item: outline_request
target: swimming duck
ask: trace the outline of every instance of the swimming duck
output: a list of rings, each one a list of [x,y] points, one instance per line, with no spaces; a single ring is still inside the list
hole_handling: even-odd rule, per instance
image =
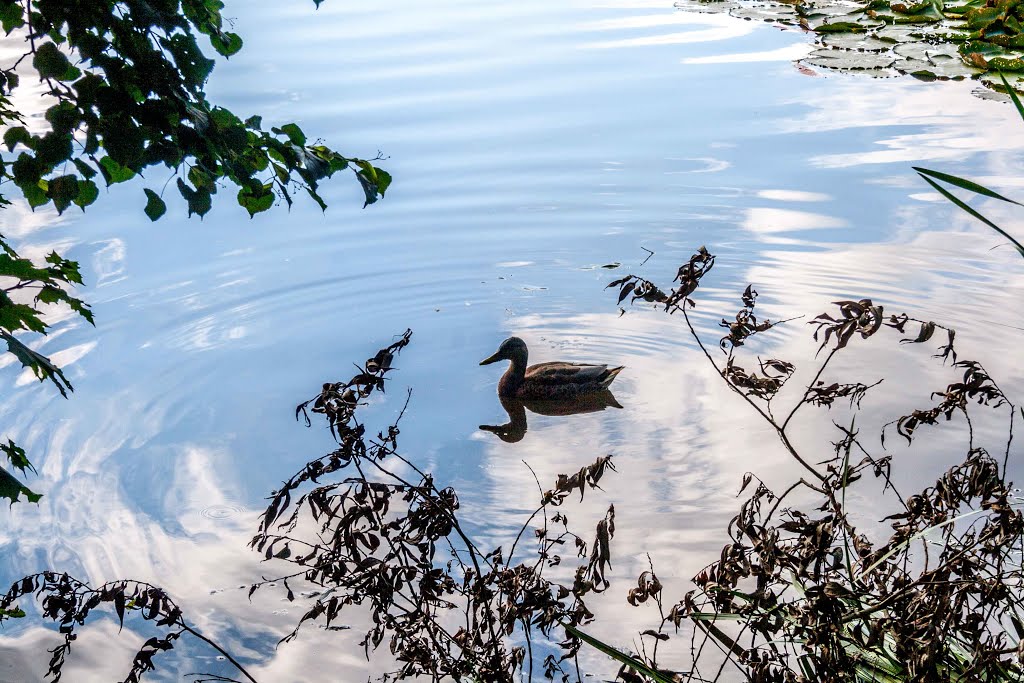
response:
[[[594,365],[559,362],[542,363],[527,367],[528,350],[524,340],[512,336],[503,342],[495,354],[480,362],[481,366],[504,360],[511,360],[511,365],[499,381],[498,396],[528,400],[563,399],[606,389],[624,367],[620,366],[609,369],[607,365]]]

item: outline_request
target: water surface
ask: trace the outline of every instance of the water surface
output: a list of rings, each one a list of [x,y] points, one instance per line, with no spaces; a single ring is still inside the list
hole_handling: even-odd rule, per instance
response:
[[[720,382],[674,318],[644,308],[621,317],[606,283],[654,253],[641,272],[662,282],[702,243],[720,256],[695,316],[715,345],[718,319],[735,312],[742,289],[752,281],[772,318],[819,313],[835,299],[865,297],[958,327],[963,353],[979,355],[1009,393],[1021,386],[1016,356],[1024,288],[1019,256],[932,192],[909,169],[919,163],[976,179],[1011,195],[1021,196],[1021,124],[1010,107],[972,95],[973,84],[870,79],[794,68],[809,38],[726,16],[676,11],[669,2],[470,3],[463,0],[381,3],[329,0],[323,4],[254,2],[230,8],[247,48],[215,71],[209,93],[240,114],[262,113],[268,125],[293,119],[343,152],[366,157],[381,149],[395,181],[384,202],[362,211],[356,183],[338,180],[326,186],[327,214],[308,202],[249,219],[239,207],[223,201],[203,220],[188,221],[173,200],[167,218],[149,225],[139,183],[113,187],[87,216],[3,211],[0,228],[27,255],[57,247],[82,263],[98,326],[65,319],[41,348],[64,365],[77,390],[67,402],[9,364],[0,371],[0,431],[25,446],[41,471],[30,485],[46,494],[39,505],[0,509],[0,583],[50,567],[96,582],[131,576],[167,587],[199,627],[243,657],[262,681],[313,681],[324,667],[358,678],[378,670],[364,661],[356,632],[306,631],[295,643],[273,648],[303,612],[271,590],[249,602],[240,586],[271,570],[245,548],[266,495],[284,478],[332,446],[326,430],[295,423],[293,407],[410,326],[414,342],[401,356],[386,400],[373,403],[366,418],[390,420],[413,387],[402,435],[405,450],[460,490],[480,540],[508,544],[537,495],[527,461],[545,483],[611,452],[618,467],[603,496],[588,497],[572,514],[589,528],[609,502],[616,502],[615,585],[598,603],[594,633],[626,648],[655,615],[626,606],[624,595],[651,555],[671,599],[689,589],[688,578],[717,556],[743,471],[752,470],[779,486],[796,470],[754,417]],[[624,409],[567,417],[530,416],[524,439],[508,444],[477,427],[508,420],[494,393],[500,369],[476,365],[512,333],[528,341],[533,360],[600,361],[628,366],[613,387]],[[889,380],[867,409],[878,424],[918,406],[952,377],[921,350],[873,339],[835,368],[836,377]],[[136,640],[104,621],[84,629],[67,670],[71,681],[111,680],[126,670]],[[0,637],[0,681],[39,679],[55,635],[27,618]],[[920,484],[957,456],[951,431],[923,436],[910,450],[893,442],[899,478]],[[809,371],[815,348],[799,320],[753,351],[788,358]],[[168,657],[154,681],[225,667],[207,651],[190,646],[185,657]],[[799,438],[828,452],[830,421],[847,413],[810,414]],[[1006,229],[1021,230],[1021,214],[983,205]],[[596,655],[583,663],[599,676],[615,669]]]

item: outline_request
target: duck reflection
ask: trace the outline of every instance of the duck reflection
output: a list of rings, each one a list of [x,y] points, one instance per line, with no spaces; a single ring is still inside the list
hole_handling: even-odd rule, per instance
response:
[[[480,425],[479,429],[493,433],[504,442],[513,443],[523,440],[528,428],[526,413],[527,409],[536,414],[548,416],[566,416],[578,414],[598,412],[610,407],[621,409],[623,406],[618,403],[611,391],[607,388],[563,399],[528,400],[512,397],[499,397],[502,406],[508,415],[510,421],[502,425]]]

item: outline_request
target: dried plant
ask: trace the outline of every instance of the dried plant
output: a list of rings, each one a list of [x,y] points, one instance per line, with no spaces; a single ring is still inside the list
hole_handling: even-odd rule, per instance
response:
[[[544,492],[538,481],[538,504],[508,548],[483,548],[473,540],[460,516],[460,502],[455,489],[441,485],[398,449],[399,425],[405,406],[395,421],[374,435],[357,418],[358,409],[372,392],[383,392],[394,358],[411,340],[410,330],[366,362],[348,382],[325,384],[320,394],[299,406],[296,413],[310,423],[307,410],[324,415],[339,448],[307,464],[273,493],[251,546],[265,556],[294,564],[294,572],[252,585],[250,593],[275,583],[283,586],[288,600],[296,599],[290,582],[303,581],[319,588],[319,596],[284,642],[298,637],[301,626],[312,622],[331,629],[345,613],[362,606],[371,623],[361,642],[367,656],[386,642],[398,668],[383,675],[384,681],[420,677],[432,680],[512,681],[534,675],[535,634],[560,640],[557,651],[547,650],[540,667],[546,677],[567,680],[582,640],[561,630],[588,624],[593,618],[583,599],[606,589],[614,525],[614,507],[596,525],[595,539],[589,543],[571,530],[561,509],[570,497],[596,488],[613,465],[608,455],[570,475],[560,475],[552,488]],[[564,547],[580,560],[570,580],[562,583],[548,578],[546,570],[563,564]],[[537,546],[526,553],[516,551],[531,529]]]
[[[1017,408],[978,361],[957,359],[952,329],[903,314],[891,315],[870,299],[835,302],[838,309],[811,319],[820,359],[788,410],[776,409],[797,372],[796,364],[778,358],[743,360],[752,339],[779,325],[756,314],[757,291],[747,286],[739,313],[721,322],[728,334],[706,345],[688,314],[702,280],[713,268],[715,257],[702,247],[676,274],[674,288],[666,290],[635,274],[614,281],[619,301],[648,302],[681,316],[700,349],[728,386],[771,427],[783,448],[803,469],[803,475],[778,494],[750,472],[744,476],[740,493],[754,486],[723,534],[725,543],[717,559],[692,578],[696,587],[674,603],[667,600],[652,561],[625,595],[627,604],[657,611],[656,625],[639,633],[638,652],[626,653],[584,632],[594,618],[585,600],[610,588],[611,545],[615,532],[615,508],[610,505],[588,541],[570,528],[564,507],[600,486],[613,467],[611,455],[559,477],[547,491],[537,482],[537,505],[505,547],[481,547],[464,521],[457,491],[440,483],[399,448],[400,426],[411,392],[395,420],[375,432],[358,420],[359,411],[373,393],[384,393],[396,358],[412,339],[408,330],[364,363],[349,381],[324,384],[319,394],[298,406],[295,415],[311,426],[311,415],[323,415],[338,447],[306,464],[271,495],[250,545],[266,558],[293,565],[292,571],[251,585],[249,593],[278,586],[294,601],[298,582],[315,587],[314,600],[284,641],[296,639],[305,624],[336,630],[354,609],[368,618],[361,644],[367,657],[385,644],[397,665],[381,678],[505,682],[543,677],[582,682],[577,655],[586,644],[620,663],[617,679],[627,683],[717,680],[729,664],[754,683],[869,681],[1024,681],[1024,572],[1024,516],[1006,474]],[[892,427],[911,443],[920,427],[963,418],[968,428],[964,459],[915,495],[905,496],[891,482],[892,455],[870,453],[855,420],[863,399],[882,383],[824,379],[835,354],[885,334],[904,344],[929,344],[940,329],[946,337],[934,355],[962,375],[931,396],[932,407],[915,409],[883,426]],[[165,592],[148,584],[122,580],[93,589],[66,575],[48,572],[18,581],[0,601],[0,622],[23,615],[16,601],[37,595],[45,616],[58,622],[66,642],[52,651],[49,675],[58,680],[77,628],[101,605],[112,606],[120,622],[132,611],[167,631],[142,646],[125,681],[136,681],[153,667],[152,658],[187,633],[212,644],[253,681],[237,661],[189,625]],[[831,408],[841,401],[853,416],[840,424],[826,460],[805,456],[790,439],[802,408]],[[847,491],[875,479],[897,510],[886,518],[891,532],[863,531],[855,521],[864,515],[847,504]],[[1008,419],[1001,462],[977,444],[971,410],[1004,410]],[[658,650],[678,645],[686,624],[692,626],[692,667],[684,673],[660,666]],[[711,646],[723,652],[710,675],[702,674]]]
[[[39,599],[43,617],[57,624],[64,642],[52,649],[46,676],[56,683],[61,680],[66,659],[78,635],[78,628],[97,612],[112,607],[122,628],[127,616],[135,614],[163,630],[162,635],[148,638],[137,652],[122,683],[138,683],[146,673],[155,669],[154,656],[173,649],[177,640],[187,634],[206,643],[232,664],[246,680],[252,683],[257,682],[229,652],[185,621],[182,611],[165,591],[149,583],[130,580],[113,581],[95,588],[64,573],[48,571],[24,577],[15,583],[0,599],[0,625],[9,618],[22,617],[26,614],[18,605],[20,599]],[[222,676],[213,676],[202,680],[234,681]]]
[[[783,447],[807,473],[779,495],[759,481],[727,529],[728,540],[719,557],[694,577],[696,586],[665,614],[653,568],[642,575],[626,600],[635,605],[656,594],[659,608],[659,629],[646,631],[640,637],[668,639],[663,627],[691,622],[701,637],[690,674],[661,679],[643,668],[656,669],[656,650],[627,656],[620,680],[706,680],[699,677],[708,643],[718,646],[726,658],[713,677],[730,661],[749,681],[769,683],[813,681],[1024,681],[1024,516],[1006,476],[1017,408],[977,361],[957,360],[954,331],[932,322],[889,314],[869,299],[836,302],[838,312],[821,314],[811,321],[820,352],[828,350],[794,406],[777,418],[772,403],[794,373],[794,365],[781,360],[759,361],[761,372],[745,372],[734,354],[751,337],[773,326],[753,317],[756,294],[750,286],[743,295],[744,306],[734,321],[722,321],[729,332],[720,342],[725,362],[716,359],[695,328],[686,310],[696,305],[691,297],[715,259],[703,248],[681,270],[680,286],[666,293],[648,280],[632,274],[609,285],[619,287],[619,300],[640,298],[660,304],[669,313],[681,313],[694,339],[729,387],[746,401],[776,433]],[[891,455],[871,455],[862,441],[855,420],[862,399],[877,383],[824,381],[822,378],[834,356],[860,339],[865,340],[889,329],[903,336],[909,324],[919,327],[915,337],[900,337],[900,343],[928,343],[937,330],[947,332],[935,356],[963,371],[962,381],[953,382],[931,396],[937,402],[929,409],[917,409],[889,423],[910,442],[921,424],[934,425],[961,415],[969,426],[964,461],[941,474],[934,485],[906,498],[890,482]],[[834,423],[839,432],[831,457],[815,464],[792,444],[793,419],[804,406],[830,408],[840,398],[848,401],[854,415],[847,426]],[[900,511],[886,518],[892,530],[888,537],[872,538],[853,523],[846,491],[867,472],[881,481]],[[1008,420],[1001,463],[976,444],[969,409],[972,404],[1005,411]],[[812,499],[798,509],[786,505],[799,490]],[[635,291],[658,292],[653,298],[637,297]],[[745,475],[741,494],[756,477]]]

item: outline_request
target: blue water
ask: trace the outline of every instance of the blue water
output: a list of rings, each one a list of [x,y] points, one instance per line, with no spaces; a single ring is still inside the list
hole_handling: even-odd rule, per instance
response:
[[[408,453],[459,489],[480,540],[508,544],[537,495],[526,459],[544,483],[613,452],[620,472],[571,514],[588,530],[610,501],[617,504],[614,587],[597,605],[595,632],[625,647],[654,617],[623,602],[649,552],[671,596],[682,596],[693,573],[717,556],[743,471],[752,470],[778,483],[795,470],[750,413],[722,386],[676,320],[645,308],[621,317],[606,283],[653,255],[641,272],[667,284],[679,263],[703,243],[720,257],[695,316],[715,346],[718,320],[735,312],[742,289],[753,281],[769,316],[817,315],[836,299],[865,297],[958,327],[963,348],[981,355],[1005,388],[1021,384],[1015,357],[1024,297],[1020,258],[995,235],[933,194],[909,167],[920,164],[979,179],[1000,191],[1021,197],[1021,124],[1011,107],[972,95],[975,84],[868,78],[795,68],[809,38],[728,16],[677,11],[669,2],[378,3],[329,0],[316,12],[310,3],[228,3],[246,49],[214,71],[209,96],[243,116],[259,112],[270,126],[292,120],[346,154],[373,157],[396,178],[384,201],[363,210],[358,185],[342,178],[325,185],[326,214],[307,201],[250,219],[225,196],[203,220],[187,220],[180,200],[157,225],[144,218],[142,186],[162,187],[162,175],[110,188],[88,214],[58,217],[17,207],[0,212],[0,231],[25,253],[56,247],[82,263],[97,326],[64,319],[40,350],[61,360],[77,390],[66,402],[9,364],[0,369],[0,433],[24,445],[41,471],[29,484],[46,495],[38,506],[0,507],[0,585],[49,567],[96,583],[131,576],[167,587],[198,627],[232,648],[263,681],[317,681],[325,667],[352,681],[380,672],[387,661],[364,661],[356,632],[306,630],[295,643],[273,648],[304,611],[272,590],[248,599],[237,587],[273,572],[245,547],[267,494],[306,462],[332,448],[327,430],[295,423],[293,407],[410,326],[414,342],[401,355],[387,397],[367,408],[369,422],[391,419],[413,388],[401,439]],[[600,361],[628,366],[613,387],[624,409],[562,418],[529,415],[529,432],[518,443],[504,443],[476,426],[507,421],[493,391],[501,370],[476,364],[513,333],[527,340],[534,360]],[[835,370],[889,377],[887,394],[870,405],[880,423],[924,402],[950,375],[920,351],[872,339]],[[138,637],[101,620],[83,630],[65,680],[90,682],[123,677]],[[55,635],[28,618],[0,634],[0,681],[38,680]],[[927,483],[954,454],[941,438],[925,439],[898,459],[898,477]],[[206,650],[194,645],[166,659],[154,680],[174,680],[191,671],[231,671]],[[769,345],[752,348],[810,365],[815,348],[801,322],[792,323]],[[1022,214],[992,203],[980,205],[1005,228],[1023,233]],[[830,413],[812,418],[800,436],[828,448]],[[583,662],[597,675],[615,673],[612,664],[595,655]]]

